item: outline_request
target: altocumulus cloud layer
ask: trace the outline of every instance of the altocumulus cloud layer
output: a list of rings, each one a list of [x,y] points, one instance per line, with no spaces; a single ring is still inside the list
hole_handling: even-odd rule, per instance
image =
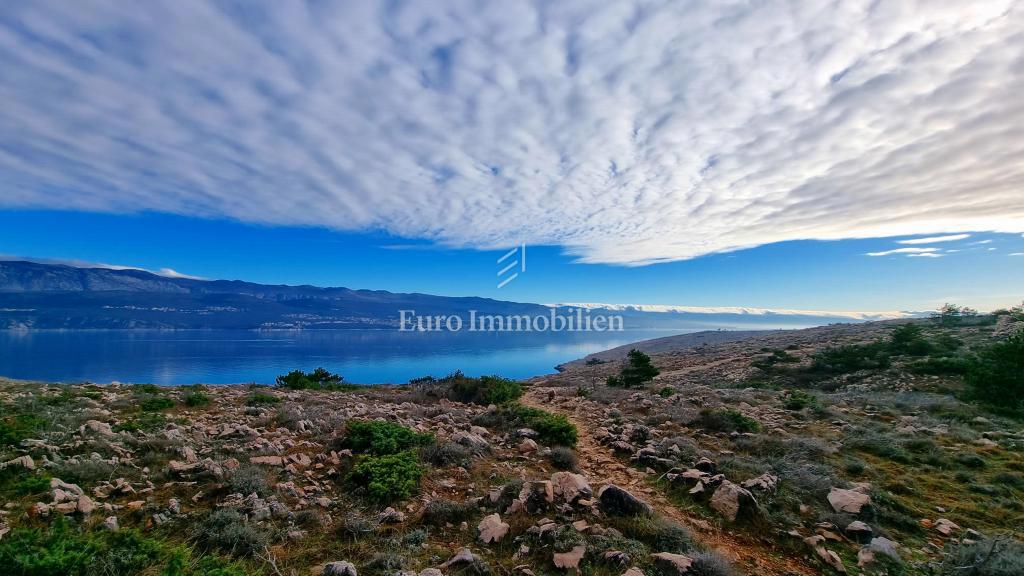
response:
[[[1024,7],[1013,1],[735,1],[373,2],[36,1],[2,3],[0,25],[0,206],[111,211],[155,210],[274,224],[320,224],[339,229],[379,229],[451,245],[494,248],[525,242],[561,245],[587,262],[642,264],[795,239],[826,239],[970,231],[1024,231]]]

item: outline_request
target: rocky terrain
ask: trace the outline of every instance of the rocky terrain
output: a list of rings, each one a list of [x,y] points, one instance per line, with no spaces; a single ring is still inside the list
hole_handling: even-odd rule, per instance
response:
[[[1020,528],[1024,523],[1024,428],[1018,415],[965,400],[961,360],[1020,331],[1021,322],[1007,315],[974,322],[915,321],[920,332],[897,332],[905,322],[841,325],[768,334],[651,355],[658,376],[632,388],[608,386],[608,377],[624,372],[622,361],[604,358],[568,365],[562,373],[515,383],[496,378],[425,378],[402,386],[363,388],[340,385],[277,387],[234,386],[58,385],[0,380],[0,479],[0,574],[198,574],[215,575],[498,574],[722,575],[735,574],[1021,574],[1024,566]]]

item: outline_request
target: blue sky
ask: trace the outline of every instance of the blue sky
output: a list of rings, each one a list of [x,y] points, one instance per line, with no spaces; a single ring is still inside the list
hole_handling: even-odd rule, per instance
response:
[[[154,270],[169,268],[186,275],[274,283],[307,284],[455,295],[477,295],[517,301],[634,303],[700,306],[740,306],[795,309],[879,311],[932,309],[948,301],[988,308],[1018,303],[1024,296],[1024,254],[1024,237],[1016,234],[975,233],[962,240],[920,244],[896,244],[905,238],[830,241],[803,241],[774,244],[732,253],[640,267],[578,263],[556,246],[527,246],[527,271],[499,290],[496,259],[504,252],[438,248],[430,244],[378,233],[341,233],[322,228],[259,226],[224,220],[208,220],[162,214],[115,215],[59,211],[0,211],[0,244],[5,254],[139,267]],[[937,258],[908,257],[905,253],[868,257],[872,253],[930,245],[945,255]]]
[[[0,24],[0,254],[177,270],[197,276],[482,295],[521,300],[872,310],[928,308],[949,300],[987,308],[1021,300],[1024,223],[1024,42],[1024,4],[1010,0],[943,2],[769,0],[764,2],[545,0],[419,2],[408,0],[145,2],[145,9],[125,10],[122,0],[3,2]],[[529,246],[529,271],[500,292],[494,286],[495,255],[521,243]],[[958,234],[971,237],[938,243],[896,244],[903,239]]]

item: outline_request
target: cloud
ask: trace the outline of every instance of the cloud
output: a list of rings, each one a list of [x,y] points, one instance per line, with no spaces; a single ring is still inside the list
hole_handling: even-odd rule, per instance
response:
[[[929,244],[962,240],[970,237],[970,234],[959,234],[955,235],[938,236],[903,240],[897,241],[898,244],[906,244],[910,245],[917,244]]]
[[[940,250],[939,249],[930,247],[926,248],[906,248],[900,248],[877,252],[869,252],[864,255],[875,257],[887,256],[894,254],[925,254],[937,252]]]
[[[1009,256],[1024,256],[1024,252],[1016,252],[1014,253],[1010,253]]]
[[[935,253],[919,253],[917,254],[908,254],[907,257],[917,257],[936,258],[940,258],[945,256],[945,254]]]
[[[372,230],[447,246],[495,249],[522,243],[560,246],[583,261],[633,265],[689,258],[787,240],[885,237],[979,231],[1024,232],[1024,117],[1019,96],[1024,90],[1024,6],[1014,0],[893,2],[808,0],[747,2],[456,1],[448,2],[146,2],[146,10],[126,10],[122,1],[8,3],[0,14],[0,207],[130,212],[157,211],[276,225],[312,225],[344,230]]]
[[[970,243],[972,245],[984,245],[992,243],[992,239],[985,239],[987,240],[983,240]]]

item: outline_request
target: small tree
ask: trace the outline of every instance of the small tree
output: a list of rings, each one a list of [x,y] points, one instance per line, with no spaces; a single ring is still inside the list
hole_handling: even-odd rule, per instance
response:
[[[938,320],[941,325],[946,326],[952,326],[959,325],[963,319],[972,318],[977,316],[977,310],[964,306],[963,307],[950,303],[946,303],[937,312],[933,314],[933,318]]]
[[[1024,334],[1017,334],[982,351],[969,367],[965,376],[968,394],[971,399],[1011,412],[1024,413]]]
[[[660,373],[653,365],[650,356],[637,349],[632,349],[627,356],[627,363],[620,372],[619,376],[613,376],[609,377],[607,383],[611,386],[618,386],[630,388],[639,386],[651,380]]]

